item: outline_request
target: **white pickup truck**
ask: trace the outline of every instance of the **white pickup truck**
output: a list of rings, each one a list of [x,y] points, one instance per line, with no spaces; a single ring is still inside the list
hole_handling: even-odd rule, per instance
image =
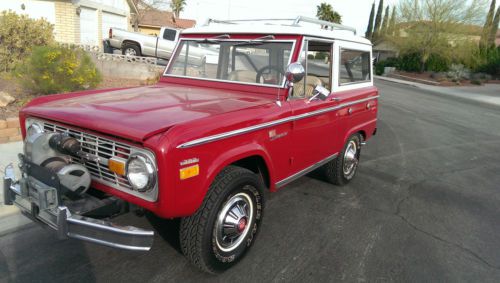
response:
[[[178,30],[166,27],[162,27],[160,31],[160,36],[145,35],[137,32],[131,32],[117,28],[110,28],[108,42],[109,46],[116,49],[121,49],[123,55],[134,56],[141,56],[154,57],[169,60],[173,52],[179,37],[180,31]],[[213,64],[218,62],[218,50],[212,50],[208,54],[206,48],[200,49],[200,46],[204,43],[200,43],[190,44],[190,54],[187,59],[188,64],[201,67],[208,63]],[[182,49],[181,53],[185,53],[186,51]],[[180,54],[181,58],[184,55]]]
[[[155,57],[165,59],[170,59],[180,33],[180,31],[178,30],[166,27],[162,27],[160,31],[160,36],[145,35],[137,32],[131,32],[117,28],[110,28],[109,33],[109,45],[114,48],[121,49],[123,55],[140,56],[144,56]]]

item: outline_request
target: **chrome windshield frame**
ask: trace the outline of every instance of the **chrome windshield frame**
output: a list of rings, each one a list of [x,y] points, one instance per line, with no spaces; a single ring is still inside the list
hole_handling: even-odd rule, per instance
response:
[[[172,66],[174,60],[169,60],[168,64],[164,71],[162,76],[165,77],[179,78],[200,80],[202,81],[219,82],[233,84],[239,84],[255,86],[275,88],[285,88],[286,84],[286,79],[284,76],[281,85],[268,84],[250,83],[246,82],[225,80],[217,79],[204,78],[189,76],[177,75],[169,74],[168,72]],[[287,65],[288,65],[292,62],[292,58],[297,44],[297,39],[279,39],[277,40],[266,40],[260,42],[267,43],[292,43],[290,54]],[[200,41],[204,38],[180,38],[175,48],[171,58],[175,57],[180,52],[179,47],[183,41]],[[217,39],[217,42],[246,42],[251,39]],[[255,40],[255,42],[259,42],[259,40]]]

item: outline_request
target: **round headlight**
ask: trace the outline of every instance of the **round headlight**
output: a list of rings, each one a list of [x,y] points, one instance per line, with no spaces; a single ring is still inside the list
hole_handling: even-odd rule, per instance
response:
[[[156,177],[155,168],[153,163],[147,156],[140,154],[135,154],[130,157],[127,163],[127,178],[134,189],[140,192],[145,192],[154,187],[156,181]]]
[[[35,123],[30,124],[27,129],[27,137],[30,137],[43,132],[43,128],[39,123],[33,122]]]

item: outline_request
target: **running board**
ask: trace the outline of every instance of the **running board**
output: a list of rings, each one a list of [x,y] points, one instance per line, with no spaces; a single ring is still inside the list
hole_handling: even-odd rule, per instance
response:
[[[338,153],[336,153],[316,163],[292,175],[282,180],[275,183],[276,188],[280,188],[290,183],[307,174],[324,165],[334,159],[338,156]]]

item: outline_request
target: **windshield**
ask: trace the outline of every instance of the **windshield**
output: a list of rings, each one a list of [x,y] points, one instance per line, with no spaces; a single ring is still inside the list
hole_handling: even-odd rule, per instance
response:
[[[202,41],[188,40],[182,40],[179,44],[178,50],[171,60],[172,61],[166,73],[170,75],[206,79],[267,85],[280,86],[284,81],[284,71],[290,60],[290,56],[293,44],[292,42],[265,41],[219,41],[213,42],[209,40]]]

